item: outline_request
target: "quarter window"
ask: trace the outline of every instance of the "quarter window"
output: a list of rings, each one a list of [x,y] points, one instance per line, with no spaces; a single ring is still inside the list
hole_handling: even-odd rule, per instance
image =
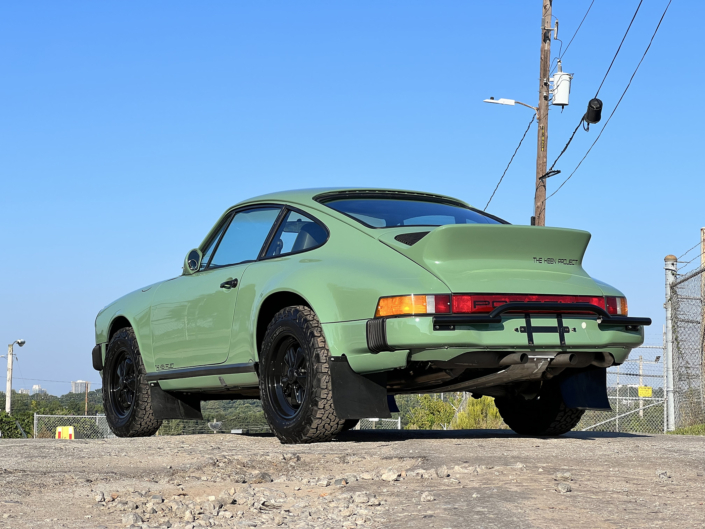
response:
[[[216,268],[256,260],[269,233],[280,211],[276,206],[269,208],[260,208],[247,210],[236,213],[216,249],[209,268]]]
[[[328,234],[325,228],[310,218],[300,213],[294,211],[290,211],[282,222],[280,226],[272,240],[265,257],[273,257],[310,250],[324,244],[328,238]]]

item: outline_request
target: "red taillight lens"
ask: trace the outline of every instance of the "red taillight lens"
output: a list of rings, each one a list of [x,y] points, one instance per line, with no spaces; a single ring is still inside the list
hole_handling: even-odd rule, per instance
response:
[[[452,302],[453,313],[489,313],[494,309],[506,303],[513,302],[547,302],[570,303],[589,303],[605,309],[605,301],[604,297],[590,296],[543,295],[531,295],[517,294],[513,295],[501,294],[477,294],[465,295],[453,295]]]
[[[628,316],[628,308],[627,299],[624,297],[618,297],[608,296],[605,298],[606,302],[606,309],[609,314]]]

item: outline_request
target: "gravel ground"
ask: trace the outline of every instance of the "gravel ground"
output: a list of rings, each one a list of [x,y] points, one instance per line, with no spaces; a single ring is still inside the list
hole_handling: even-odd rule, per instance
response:
[[[334,442],[311,445],[282,445],[272,436],[209,435],[100,440],[4,440],[0,442],[0,528],[46,527],[102,528],[125,527],[173,528],[226,527],[458,528],[555,527],[705,527],[705,437],[645,436],[619,434],[573,433],[557,439],[519,437],[507,431],[350,431]]]

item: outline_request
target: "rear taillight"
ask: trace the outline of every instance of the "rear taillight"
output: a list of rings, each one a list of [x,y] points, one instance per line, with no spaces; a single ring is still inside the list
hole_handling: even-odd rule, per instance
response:
[[[382,317],[406,315],[435,314],[476,314],[489,313],[496,308],[507,303],[558,303],[573,304],[580,303],[594,305],[606,310],[610,314],[627,316],[628,312],[627,301],[624,297],[581,296],[563,295],[498,294],[438,294],[436,295],[409,295],[380,298],[375,313],[375,317]],[[591,313],[581,311],[577,308],[572,307],[564,312],[581,313]],[[535,309],[530,312],[543,312]]]
[[[512,302],[547,302],[570,303],[589,303],[605,309],[605,301],[604,297],[590,296],[546,295],[532,295],[518,294],[514,295],[500,294],[457,294],[452,296],[452,307],[453,313],[487,313],[504,304]]]
[[[380,298],[376,310],[375,317],[381,317],[403,315],[428,314],[441,314],[450,312],[450,295],[408,295],[406,296],[400,296]]]
[[[628,308],[627,299],[624,297],[618,297],[608,296],[605,298],[606,302],[606,309],[609,314],[628,316]]]

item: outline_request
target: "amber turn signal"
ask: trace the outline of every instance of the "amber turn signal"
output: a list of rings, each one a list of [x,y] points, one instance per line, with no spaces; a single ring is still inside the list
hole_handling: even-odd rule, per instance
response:
[[[383,317],[403,315],[425,314],[450,313],[450,295],[406,295],[404,296],[399,296],[380,298],[375,313],[375,317]]]

